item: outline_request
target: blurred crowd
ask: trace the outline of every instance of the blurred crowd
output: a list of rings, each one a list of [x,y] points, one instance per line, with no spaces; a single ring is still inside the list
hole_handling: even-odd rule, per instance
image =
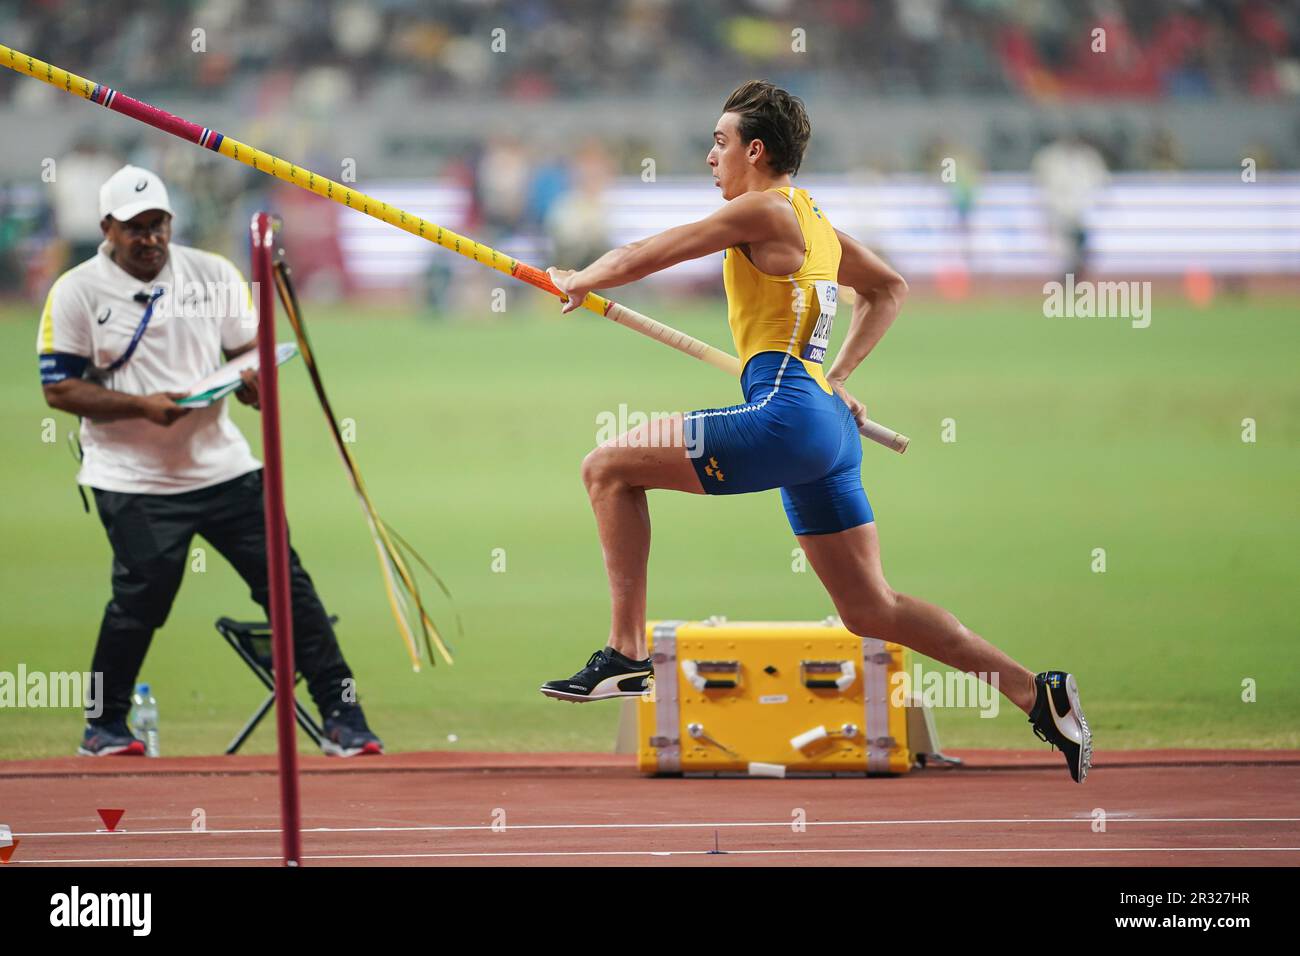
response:
[[[299,286],[318,299],[351,294],[338,235],[339,207],[236,163],[208,161],[204,153],[181,141],[154,136],[136,136],[112,143],[84,135],[51,161],[49,181],[40,184],[0,175],[0,294],[20,291],[33,300],[43,295],[53,275],[94,255],[102,238],[98,205],[99,187],[126,162],[158,172],[167,186],[175,212],[174,237],[177,242],[214,251],[240,261],[245,257],[247,223],[254,210],[268,209],[283,217],[285,245],[292,247]],[[523,236],[541,244],[549,261],[585,264],[609,248],[604,197],[620,160],[596,137],[549,148],[514,137],[496,136],[455,153],[433,158],[421,184],[449,186],[466,198],[462,209],[444,223],[492,245],[508,245]],[[445,283],[448,260],[438,256],[425,287],[430,298]]]
[[[891,139],[850,167],[824,150],[810,160],[805,171],[855,174],[938,169],[945,157],[957,159],[950,191],[958,223],[965,224],[976,201],[980,171],[1031,170],[1052,196],[1069,192],[1053,182],[1091,170],[1172,169],[1203,164],[1156,115],[1060,108],[1074,97],[1107,101],[1246,97],[1262,100],[1300,96],[1300,0],[732,0],[288,0],[0,0],[0,41],[162,105],[197,97],[238,105],[247,142],[274,142],[279,152],[321,172],[338,167],[335,113],[341,101],[373,106],[483,95],[540,104],[611,94],[620,102],[665,101],[731,88],[739,77],[763,75],[802,95],[890,98],[965,96],[986,103],[1033,103],[1012,118],[990,107],[978,132]],[[85,135],[57,147],[58,178],[37,182],[33,170],[0,169],[0,289],[39,296],[50,275],[92,253],[100,232],[94,203],[99,184],[124,161],[154,169],[167,181],[177,205],[177,241],[240,256],[249,214],[256,208],[284,211],[299,264],[316,263],[327,294],[349,294],[337,242],[333,208],[235,163],[209,162],[201,150],[121,123],[108,141]],[[636,176],[651,150],[642,133],[604,131],[598,139],[478,134],[434,137],[417,145],[420,181],[452,185],[467,197],[463,220],[449,224],[492,244],[521,236],[543,243],[547,260],[582,265],[607,247],[602,193],[614,176]],[[0,107],[41,92],[38,83],[0,69]],[[1075,213],[1053,210],[1064,243],[1085,249]],[[1236,143],[1264,169],[1273,162],[1266,143]],[[665,157],[660,173],[702,172],[703,147],[693,168]]]
[[[978,94],[1041,98],[1081,96],[1133,97],[1268,96],[1300,94],[1300,2],[1296,0],[735,0],[725,3],[665,0],[135,0],[128,4],[59,0],[0,0],[0,35],[10,47],[51,57],[80,75],[116,77],[115,85],[145,98],[158,92],[274,94],[293,84],[328,101],[339,96],[485,94],[528,100],[722,87],[756,71],[801,93],[848,91],[875,96]],[[17,89],[18,77],[0,74],[0,103]],[[1099,55],[1096,29],[1104,30],[1105,55]],[[200,43],[204,56],[180,55]],[[115,17],[119,27],[105,31],[105,16]]]
[[[100,186],[127,161],[159,173],[167,185],[176,217],[176,241],[228,255],[240,254],[246,246],[246,225],[253,211],[266,203],[268,184],[266,176],[235,163],[205,164],[202,152],[180,141],[169,142],[159,137],[139,137],[119,143],[106,143],[91,135],[76,138],[67,150],[49,159],[40,179],[26,175],[0,174],[0,292],[20,291],[31,299],[42,297],[50,279],[64,269],[93,256],[102,238],[98,201]]]

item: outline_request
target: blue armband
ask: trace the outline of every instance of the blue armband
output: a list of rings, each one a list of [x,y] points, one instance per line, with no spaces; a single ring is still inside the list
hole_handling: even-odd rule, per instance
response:
[[[82,377],[89,363],[89,358],[68,353],[54,352],[47,352],[39,354],[39,368],[42,385],[54,384],[65,379],[78,379]]]

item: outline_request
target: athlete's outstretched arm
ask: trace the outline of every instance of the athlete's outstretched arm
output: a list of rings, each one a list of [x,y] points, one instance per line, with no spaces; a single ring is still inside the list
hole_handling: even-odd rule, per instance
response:
[[[671,228],[648,238],[636,241],[610,251],[583,269],[575,271],[563,270],[552,267],[547,270],[555,284],[570,297],[562,312],[567,313],[578,307],[590,291],[616,287],[635,281],[684,261],[708,255],[738,244],[763,241],[777,234],[781,209],[768,197],[758,193],[747,193],[727,202],[718,210],[703,220]]]
[[[874,348],[897,317],[909,288],[901,276],[864,245],[837,229],[842,251],[838,283],[853,288],[857,294],[852,313],[850,328],[827,375],[828,382],[841,385]]]

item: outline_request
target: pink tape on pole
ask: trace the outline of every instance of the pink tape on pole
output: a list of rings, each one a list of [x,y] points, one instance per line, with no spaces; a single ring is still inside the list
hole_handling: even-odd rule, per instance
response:
[[[116,112],[126,115],[159,129],[214,151],[219,151],[224,135],[214,130],[202,127],[183,118],[144,103],[134,98],[108,87],[96,84],[90,98],[94,102]]]

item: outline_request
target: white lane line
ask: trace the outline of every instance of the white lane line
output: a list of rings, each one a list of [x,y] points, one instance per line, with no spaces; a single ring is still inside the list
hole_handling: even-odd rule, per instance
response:
[[[1300,853],[1300,847],[1146,847],[976,848],[881,848],[735,849],[721,852],[722,856],[837,854],[859,855],[918,854],[1111,853],[1236,853],[1277,852]],[[707,850],[652,851],[645,850],[621,851],[529,851],[357,854],[304,854],[303,860],[380,860],[425,859],[599,857],[638,857],[701,856],[716,855]],[[10,865],[162,863],[244,862],[280,861],[279,855],[190,857],[11,860]]]
[[[978,818],[821,821],[807,820],[802,826],[811,827],[924,826],[1035,824],[1089,824],[1091,815],[1059,818]],[[509,824],[504,830],[590,830],[790,828],[793,821],[734,822],[723,822]],[[252,835],[281,833],[281,828],[208,829],[196,831],[189,828],[159,829],[138,829],[120,828],[112,832],[101,829],[90,831],[14,832],[14,836],[22,838],[47,837],[111,837],[153,835]],[[433,825],[301,828],[300,833],[460,832],[493,830],[493,824],[475,825]],[[1107,823],[1300,823],[1300,817],[1225,817],[1221,818],[1131,817],[1107,814]]]

